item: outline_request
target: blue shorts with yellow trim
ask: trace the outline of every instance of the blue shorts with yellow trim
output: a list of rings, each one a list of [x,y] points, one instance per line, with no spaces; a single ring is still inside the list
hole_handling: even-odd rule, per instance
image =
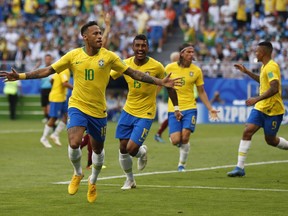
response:
[[[182,117],[181,121],[177,121],[176,116],[175,118],[174,112],[169,112],[168,115],[169,135],[170,134],[177,132],[181,132],[183,128],[188,129],[192,132],[194,132],[196,126],[197,118],[197,109],[191,109],[189,110],[181,111],[182,115],[183,113],[183,119]]]
[[[271,116],[267,115],[262,112],[255,109],[252,109],[248,119],[247,122],[247,123],[252,124],[254,124],[263,128],[264,130],[264,134],[270,136],[276,136],[277,133],[281,124],[283,118],[283,114],[279,115]]]
[[[49,115],[49,117],[56,118],[61,118],[66,112],[67,114],[67,105],[66,101],[62,102],[50,102]]]
[[[84,113],[78,109],[73,107],[72,107],[68,109],[68,116],[67,127],[68,129],[77,126],[81,126],[86,128],[87,133],[91,135],[96,141],[104,143],[106,136],[107,118],[99,118],[93,117]]]
[[[121,113],[116,130],[116,138],[121,139],[130,139],[138,145],[141,146],[145,140],[148,134],[150,129],[153,122],[153,120],[152,119],[140,118],[130,115],[130,114],[123,110]]]

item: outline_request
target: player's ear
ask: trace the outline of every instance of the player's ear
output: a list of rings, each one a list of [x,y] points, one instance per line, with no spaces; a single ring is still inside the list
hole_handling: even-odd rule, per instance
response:
[[[84,33],[82,36],[83,40],[86,40],[87,38],[87,34]]]

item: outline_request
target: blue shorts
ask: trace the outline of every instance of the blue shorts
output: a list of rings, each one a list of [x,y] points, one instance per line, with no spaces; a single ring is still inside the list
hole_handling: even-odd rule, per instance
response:
[[[151,119],[141,118],[135,117],[129,114],[123,110],[121,113],[116,130],[116,138],[121,139],[130,139],[138,145],[141,146],[142,144],[145,140],[148,134],[150,129],[153,122],[153,120]]]
[[[274,116],[269,116],[255,109],[252,109],[248,119],[247,122],[247,123],[254,124],[263,128],[264,130],[264,134],[270,136],[276,136],[277,133],[281,124],[283,118],[283,114]]]
[[[169,112],[168,115],[169,135],[170,134],[177,132],[181,132],[183,128],[188,129],[193,133],[195,129],[197,120],[197,109],[191,109],[189,110],[181,111],[181,112],[183,115],[183,117],[181,121],[177,121],[176,116],[175,118],[174,112]]]
[[[84,113],[78,109],[73,107],[72,107],[68,109],[68,114],[67,129],[77,126],[85,127],[87,131],[87,133],[91,135],[96,141],[104,143],[106,136],[107,118],[96,118],[91,116]]]
[[[163,37],[163,28],[160,26],[153,26],[151,29],[151,37],[152,41],[157,42]]]
[[[67,113],[67,105],[66,101],[62,102],[50,102],[49,116],[55,118],[60,118],[64,115],[63,114]]]

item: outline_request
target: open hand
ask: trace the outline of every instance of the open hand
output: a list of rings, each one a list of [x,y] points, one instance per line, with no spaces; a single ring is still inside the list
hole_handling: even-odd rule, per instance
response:
[[[14,81],[19,79],[19,75],[17,71],[13,68],[12,67],[12,72],[2,71],[0,71],[0,78],[4,78],[4,82],[9,81]]]
[[[214,121],[219,121],[220,120],[218,114],[216,114],[220,112],[220,111],[212,109],[212,110],[209,111],[209,120]]]
[[[171,73],[169,73],[166,77],[162,79],[162,85],[169,88],[173,88],[173,90],[175,86],[182,86],[183,84],[181,79],[183,78],[181,77],[171,79],[171,77],[170,79]]]

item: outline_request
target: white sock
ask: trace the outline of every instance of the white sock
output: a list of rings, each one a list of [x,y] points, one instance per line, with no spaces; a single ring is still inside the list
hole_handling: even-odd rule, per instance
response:
[[[45,124],[42,137],[43,139],[46,138],[47,138],[50,133],[50,130],[51,132],[53,128],[49,126],[46,124]]]
[[[104,163],[105,153],[104,148],[100,154],[96,154],[93,150],[92,157],[92,173],[90,177],[90,182],[91,184],[95,184],[97,180],[99,174],[100,174],[102,167]]]
[[[54,135],[59,136],[60,132],[65,128],[66,128],[66,124],[62,121],[60,121],[57,126],[54,132],[53,133]]]
[[[144,148],[142,147],[144,146],[140,146],[140,147],[136,155],[134,156],[137,158],[139,158],[146,154],[146,149]]]
[[[241,140],[240,143],[238,151],[238,159],[237,166],[243,169],[244,167],[245,159],[246,161],[248,151],[251,145],[251,140]]]
[[[182,144],[179,149],[180,149],[179,151],[180,153],[178,166],[183,165],[181,166],[185,166],[187,161],[188,156],[190,149],[190,144],[189,142],[186,144]]]
[[[285,150],[288,150],[288,141],[285,139],[281,137],[279,137],[280,140],[277,146],[277,148]]]
[[[82,175],[82,171],[81,162],[82,152],[80,148],[80,147],[77,149],[72,149],[69,144],[68,147],[68,155],[72,164],[74,168],[74,174],[80,176],[78,175]]]
[[[121,167],[125,173],[127,177],[127,179],[132,180],[130,181],[134,181],[134,178],[132,170],[133,162],[131,157],[129,153],[125,154],[121,154],[119,150],[119,162]]]

